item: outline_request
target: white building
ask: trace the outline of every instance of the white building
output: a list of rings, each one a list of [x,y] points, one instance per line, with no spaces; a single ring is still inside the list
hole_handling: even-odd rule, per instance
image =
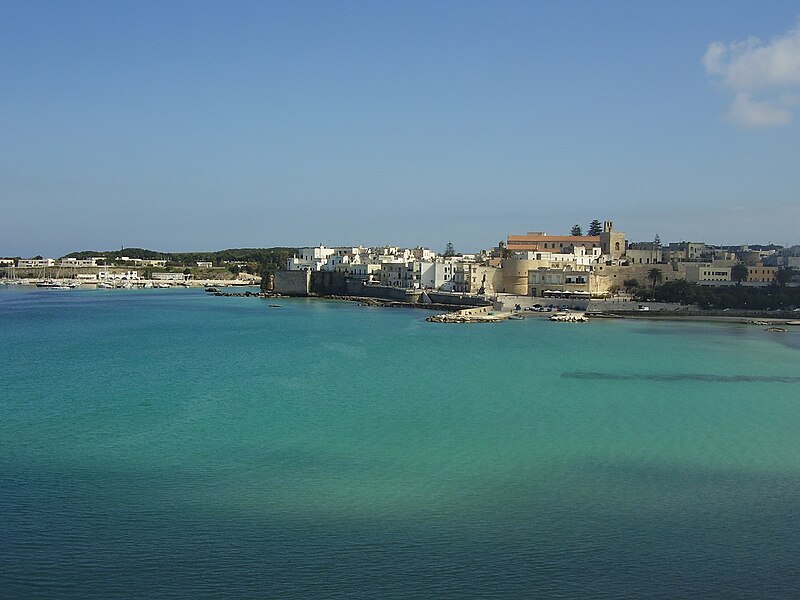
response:
[[[55,266],[56,262],[55,259],[48,258],[46,259],[19,259],[17,263],[17,268],[42,268],[46,267]]]
[[[105,259],[102,257],[92,257],[85,259],[79,259],[72,257],[68,257],[66,258],[62,258],[59,262],[59,266],[64,267],[73,267],[77,268],[82,267],[94,267],[98,266],[97,262]]]
[[[287,260],[287,269],[292,271],[303,270],[321,271],[326,264],[330,256],[334,255],[336,251],[332,248],[327,248],[323,245],[316,247],[302,248],[298,250],[298,255]]]

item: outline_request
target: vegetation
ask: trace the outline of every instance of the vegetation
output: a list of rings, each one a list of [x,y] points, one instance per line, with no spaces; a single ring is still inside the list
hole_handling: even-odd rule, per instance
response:
[[[739,286],[743,281],[747,281],[749,273],[746,265],[740,262],[735,265],[731,268],[731,279]]]
[[[64,258],[71,257],[79,259],[94,257],[104,257],[106,264],[113,264],[118,257],[126,256],[132,259],[153,260],[166,260],[168,266],[177,267],[194,267],[198,261],[212,262],[217,267],[227,268],[231,263],[241,265],[246,269],[260,273],[272,270],[277,270],[285,268],[287,260],[296,253],[296,248],[278,247],[271,248],[253,248],[231,249],[208,252],[193,252],[173,253],[161,252],[138,248],[123,248],[112,251],[83,251],[67,254]]]
[[[602,232],[602,226],[599,220],[595,219],[589,224],[589,228],[587,234],[589,236],[599,236]]]
[[[790,283],[792,279],[796,275],[794,268],[790,267],[781,267],[776,273],[775,277],[775,281],[778,286],[782,287],[786,287]]]
[[[652,282],[653,290],[653,296],[655,299],[655,293],[656,285],[663,280],[663,273],[661,269],[657,268],[652,268],[648,271],[647,278]]]
[[[623,281],[622,285],[625,290],[629,294],[636,291],[640,288],[640,284],[638,280],[634,278],[630,278]]]
[[[456,254],[453,243],[449,241],[448,241],[446,245],[446,248],[443,255],[445,257],[452,257],[456,255]]]
[[[660,302],[680,303],[684,305],[696,304],[705,309],[783,310],[791,310],[800,306],[800,287],[782,286],[776,283],[763,287],[748,287],[740,285],[725,287],[702,286],[682,279],[666,282],[655,289],[655,299]],[[648,300],[648,291],[641,290],[634,294],[639,301]]]
[[[579,224],[574,224],[571,230],[571,235],[574,236],[582,236],[582,230]]]

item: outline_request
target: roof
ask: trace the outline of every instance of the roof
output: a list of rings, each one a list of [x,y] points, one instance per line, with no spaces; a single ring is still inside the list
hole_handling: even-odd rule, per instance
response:
[[[572,244],[591,243],[600,243],[600,236],[561,236],[539,235],[508,235],[508,242],[536,243],[541,242],[567,242]]]

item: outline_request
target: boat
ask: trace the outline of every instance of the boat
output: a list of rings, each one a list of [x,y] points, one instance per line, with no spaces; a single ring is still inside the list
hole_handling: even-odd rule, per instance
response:
[[[515,313],[508,316],[509,321],[510,320],[525,320],[525,316],[518,314]]]
[[[800,326],[800,320],[791,320],[785,322],[785,325],[790,326]]]
[[[770,327],[765,330],[765,331],[770,332],[787,332],[786,328],[780,327]]]

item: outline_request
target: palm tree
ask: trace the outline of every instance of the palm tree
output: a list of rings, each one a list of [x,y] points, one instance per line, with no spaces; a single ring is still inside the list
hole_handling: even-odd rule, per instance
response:
[[[647,279],[651,281],[653,286],[653,298],[655,298],[655,293],[656,285],[663,280],[663,274],[661,269],[657,268],[653,268],[648,271]]]

